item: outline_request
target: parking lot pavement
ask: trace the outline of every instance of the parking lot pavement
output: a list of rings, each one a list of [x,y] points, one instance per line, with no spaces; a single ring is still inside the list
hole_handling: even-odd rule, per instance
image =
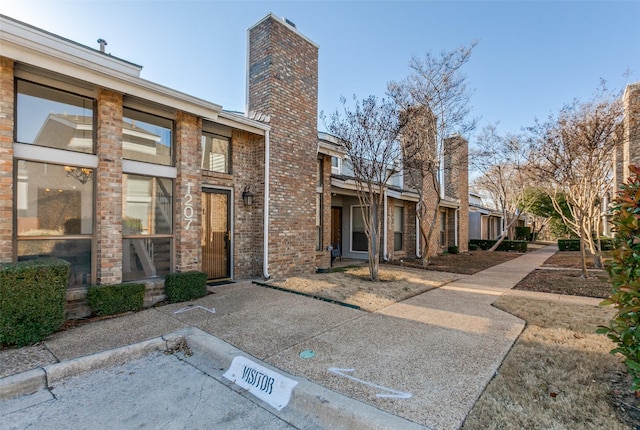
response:
[[[145,357],[117,366],[96,370],[77,376],[62,379],[49,391],[45,390],[23,397],[0,403],[0,420],[2,429],[114,429],[151,428],[174,429],[245,429],[250,428],[273,429],[291,429],[295,428],[254,402],[180,358],[180,353],[171,356],[157,352]]]

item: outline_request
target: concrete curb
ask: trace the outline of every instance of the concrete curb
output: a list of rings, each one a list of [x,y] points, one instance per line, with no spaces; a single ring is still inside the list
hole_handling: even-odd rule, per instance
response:
[[[257,359],[218,338],[192,326],[146,341],[111,350],[50,365],[0,379],[0,400],[7,400],[36,393],[52,386],[62,379],[141,358],[155,352],[174,348],[186,340],[187,346],[196,354],[180,358],[280,418],[301,429],[329,428],[338,429],[387,429],[392,428],[415,429],[427,429],[425,427],[325,388],[306,379],[289,374]],[[232,361],[235,356],[242,356],[298,382],[288,405],[279,412],[267,404],[223,377],[224,371],[230,367]]]
[[[38,368],[5,377],[0,379],[0,401],[8,400],[12,398],[24,395],[32,394],[40,390],[47,388],[47,380],[45,371],[41,368]]]
[[[15,397],[32,394],[43,389],[47,389],[61,379],[82,374],[86,372],[123,363],[131,360],[138,359],[157,351],[163,351],[173,346],[183,339],[186,331],[180,330],[161,337],[111,350],[85,356],[49,365],[17,374],[8,376],[0,379],[0,400],[8,400]]]
[[[185,337],[190,348],[198,354],[184,359],[217,380],[229,386],[245,397],[262,406],[278,417],[301,429],[316,428],[349,429],[387,429],[392,428],[415,429],[426,429],[426,427],[397,416],[325,388],[306,379],[292,375],[270,365],[195,327],[191,327]],[[228,369],[235,356],[243,356],[262,366],[298,382],[288,405],[283,410],[278,411],[232,383],[222,376],[224,369]],[[211,361],[194,358],[199,355]]]

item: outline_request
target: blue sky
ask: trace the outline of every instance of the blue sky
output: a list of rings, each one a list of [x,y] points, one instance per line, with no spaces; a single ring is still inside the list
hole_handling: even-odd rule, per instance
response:
[[[107,40],[106,52],[143,66],[141,77],[218,104],[228,110],[245,111],[246,30],[270,12],[293,21],[301,32],[320,46],[319,71],[319,109],[329,113],[338,108],[340,95],[363,98],[371,94],[384,96],[387,81],[401,79],[409,74],[408,63],[411,56],[451,49],[474,40],[480,41],[464,70],[474,92],[471,100],[473,116],[480,118],[478,126],[499,122],[499,132],[514,132],[533,124],[534,118],[544,119],[575,98],[589,99],[603,77],[611,89],[622,90],[627,83],[640,81],[640,1],[446,1],[181,1],[4,1],[0,6],[0,13],[95,48],[99,37]]]

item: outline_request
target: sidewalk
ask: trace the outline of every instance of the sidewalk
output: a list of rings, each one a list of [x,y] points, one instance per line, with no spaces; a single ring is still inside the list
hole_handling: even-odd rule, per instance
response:
[[[174,304],[150,309],[127,316],[97,322],[54,334],[42,346],[28,347],[42,356],[39,363],[36,359],[27,365],[31,368],[113,349],[192,327],[199,329],[238,348],[242,354],[376,408],[433,429],[458,429],[524,327],[523,321],[490,305],[556,251],[555,245],[541,249],[373,313],[364,312],[243,282],[213,288],[214,293],[190,304],[202,307],[185,310],[189,303]],[[16,365],[21,351],[30,356],[26,347],[20,350],[0,351],[0,376],[26,370]],[[314,358],[302,359],[300,353],[307,350],[315,352]]]

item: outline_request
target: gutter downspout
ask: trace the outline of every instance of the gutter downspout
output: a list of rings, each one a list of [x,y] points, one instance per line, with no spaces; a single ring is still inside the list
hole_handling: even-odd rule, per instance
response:
[[[388,261],[387,241],[387,234],[388,224],[387,226],[388,214],[387,212],[388,210],[387,191],[385,188],[384,193],[384,211],[383,230],[384,228],[383,235],[383,259],[384,261]]]
[[[420,233],[420,220],[416,214],[416,257],[418,258],[422,258],[420,247],[421,242]],[[416,204],[416,211],[418,210],[417,208],[418,204]]]
[[[270,150],[270,133],[268,129],[265,133],[265,157],[264,180],[264,221],[263,232],[264,236],[263,253],[263,276],[266,280],[270,278],[269,269],[269,224],[269,208],[270,192],[269,188]]]
[[[459,240],[458,229],[459,222],[458,220],[460,208],[457,208],[454,213],[454,244],[455,246],[459,246],[458,241]]]

